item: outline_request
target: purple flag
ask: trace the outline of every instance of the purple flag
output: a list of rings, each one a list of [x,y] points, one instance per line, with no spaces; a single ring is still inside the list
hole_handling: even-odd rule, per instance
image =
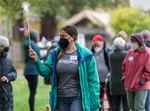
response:
[[[19,27],[17,26],[18,31],[22,32],[27,29],[28,29],[28,23],[25,23],[27,24],[23,27]]]

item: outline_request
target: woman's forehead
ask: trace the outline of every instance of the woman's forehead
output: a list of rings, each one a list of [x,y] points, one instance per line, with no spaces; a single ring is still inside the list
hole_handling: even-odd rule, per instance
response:
[[[102,41],[95,41],[94,44],[101,44],[105,42]]]
[[[66,36],[70,35],[69,34],[62,30],[60,32],[60,36],[64,35]]]

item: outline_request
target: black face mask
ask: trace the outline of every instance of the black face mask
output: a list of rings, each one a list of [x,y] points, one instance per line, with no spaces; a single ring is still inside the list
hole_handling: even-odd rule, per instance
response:
[[[60,47],[64,49],[68,47],[69,45],[69,41],[65,38],[60,38],[59,43]]]

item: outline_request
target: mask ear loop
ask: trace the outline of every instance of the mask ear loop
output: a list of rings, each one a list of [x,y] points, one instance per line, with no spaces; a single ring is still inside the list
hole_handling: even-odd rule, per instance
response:
[[[71,36],[68,38],[67,39],[69,43],[68,47],[66,48],[69,48],[72,41],[70,43],[69,40],[72,36]],[[64,51],[65,53],[65,48]]]

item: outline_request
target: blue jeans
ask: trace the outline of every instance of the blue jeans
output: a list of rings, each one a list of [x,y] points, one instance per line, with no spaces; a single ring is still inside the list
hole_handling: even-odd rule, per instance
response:
[[[150,90],[148,90],[147,99],[146,100],[145,111],[150,111]]]
[[[82,104],[81,106],[82,102],[81,104],[81,98],[77,97],[58,97],[57,108],[58,106],[58,111],[82,111]]]

